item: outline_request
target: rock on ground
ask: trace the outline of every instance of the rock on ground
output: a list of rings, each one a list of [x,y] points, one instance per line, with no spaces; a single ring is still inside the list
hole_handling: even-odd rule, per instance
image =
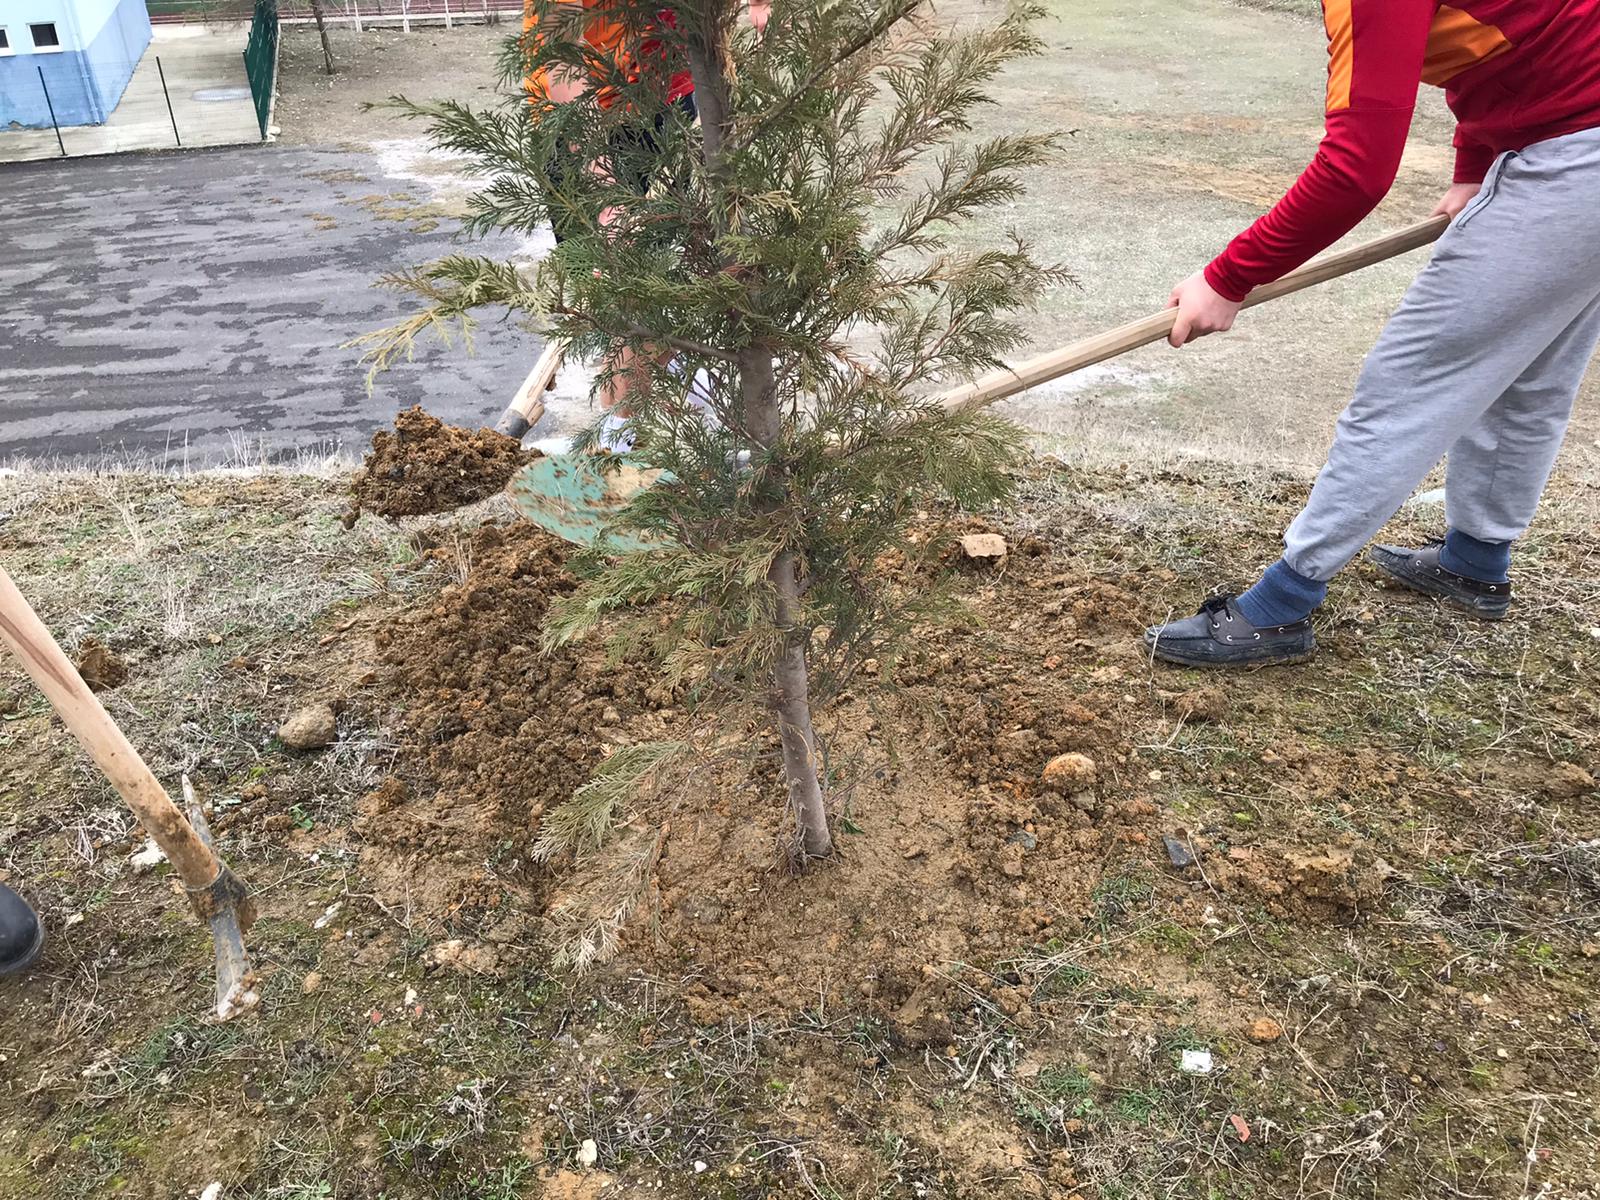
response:
[[[1258,1044],[1269,1044],[1278,1040],[1283,1036],[1284,1031],[1282,1027],[1275,1019],[1264,1017],[1256,1020],[1249,1026],[1246,1032],[1248,1039],[1252,1042]]]
[[[1097,766],[1094,760],[1087,755],[1077,752],[1070,752],[1056,756],[1047,763],[1042,774],[1042,781],[1046,786],[1059,791],[1078,790],[1093,783],[1097,775]]]
[[[336,715],[329,704],[321,703],[305,707],[291,715],[278,730],[278,738],[287,747],[298,750],[314,750],[329,746],[335,739],[337,730]]]
[[[973,560],[985,561],[1002,559],[1008,555],[1008,545],[1001,535],[993,533],[980,533],[962,536],[960,540],[960,546],[964,557]]]

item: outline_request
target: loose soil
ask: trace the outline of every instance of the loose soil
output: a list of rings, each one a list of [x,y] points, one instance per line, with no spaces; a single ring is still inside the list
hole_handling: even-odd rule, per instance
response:
[[[374,434],[370,450],[352,482],[353,505],[344,519],[347,527],[353,525],[363,510],[393,520],[416,515],[447,512],[501,493],[518,468],[538,454],[523,451],[517,440],[488,429],[466,429],[446,424],[416,406],[397,414],[393,431],[381,430]]]
[[[163,780],[196,772],[230,863],[256,887],[263,914],[252,937],[265,1003],[249,1021],[206,1027],[209,945],[161,880],[128,864],[142,839],[13,667],[0,665],[0,871],[39,904],[53,935],[40,971],[8,983],[0,1023],[0,1197],[184,1196],[221,1181],[226,1197],[493,1200],[527,1196],[1092,1198],[1582,1196],[1600,1172],[1591,1128],[1600,1114],[1600,827],[1593,776],[1600,757],[1596,495],[1561,479],[1519,558],[1519,614],[1487,627],[1355,571],[1335,582],[1313,667],[1221,677],[1151,666],[1138,630],[1270,555],[1306,483],[1224,467],[1072,469],[1041,465],[1008,511],[965,520],[930,515],[928,534],[1002,533],[1004,560],[940,566],[969,620],[919,631],[891,689],[869,675],[824,718],[839,857],[798,874],[790,866],[770,735],[750,711],[665,685],[648,662],[609,662],[596,644],[539,653],[541,621],[574,586],[564,545],[482,511],[339,528],[346,480],[6,480],[0,554],[66,644],[96,636],[135,663],[115,710]],[[619,748],[670,738],[705,752],[640,792],[599,854],[537,862],[531,849],[547,816]],[[587,976],[553,968],[572,906],[621,861],[645,883],[614,957]],[[317,702],[339,710],[339,740],[321,755],[288,753],[273,738],[286,715]],[[1385,534],[1400,541],[1434,531],[1436,513],[1415,507]],[[1185,1050],[1210,1054],[1210,1074],[1180,1070]]]
[[[1123,844],[1147,845],[1157,809],[1123,769],[1133,742],[1119,699],[1120,669],[1102,672],[1100,685],[1067,674],[1026,670],[1032,652],[990,630],[957,635],[940,653],[901,671],[898,698],[847,696],[834,715],[829,758],[849,767],[849,801],[840,860],[796,877],[784,868],[787,830],[775,764],[778,743],[762,721],[739,721],[734,736],[757,754],[725,756],[712,771],[718,800],[706,805],[703,789],[659,803],[652,819],[666,827],[652,884],[652,917],[630,932],[628,946],[659,969],[695,973],[698,1016],[799,1011],[818,1002],[894,1011],[941,962],[989,960],[1048,930],[1062,915],[1081,916],[1111,854]],[[392,788],[364,800],[361,831],[374,876],[390,880],[384,901],[399,904],[405,888],[415,914],[456,930],[538,903],[552,879],[526,862],[526,851],[545,811],[569,798],[597,763],[620,746],[686,737],[706,718],[661,684],[648,662],[609,663],[602,647],[589,644],[541,656],[536,638],[549,603],[572,590],[565,545],[525,524],[486,527],[467,543],[439,551],[468,573],[433,604],[404,615],[375,635],[392,696],[408,698],[403,792]],[[1098,650],[1133,643],[1134,599],[1113,584],[1070,587],[1059,578],[1051,608]],[[1002,589],[987,596],[982,620],[1013,625],[1053,579],[1043,544],[1035,540]],[[1069,749],[1092,752],[1108,765],[1102,785],[1068,797],[1039,787],[1039,770],[1050,756]],[[481,864],[508,841],[512,846],[491,882]]]
[[[88,637],[81,642],[77,649],[76,666],[85,683],[94,691],[104,691],[116,688],[126,680],[129,670],[128,664],[95,637]]]

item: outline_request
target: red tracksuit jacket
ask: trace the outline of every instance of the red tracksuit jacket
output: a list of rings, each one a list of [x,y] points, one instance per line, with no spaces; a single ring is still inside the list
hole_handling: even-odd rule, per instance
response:
[[[1339,239],[1374,209],[1395,180],[1420,81],[1445,88],[1447,101],[1457,120],[1455,182],[1480,183],[1497,154],[1546,139],[1600,126],[1600,0],[1459,0],[1460,8],[1428,0],[1323,0],[1329,55],[1325,135],[1311,164],[1277,206],[1232,242],[1205,270],[1206,281],[1223,297],[1241,301],[1252,288],[1280,277]]]

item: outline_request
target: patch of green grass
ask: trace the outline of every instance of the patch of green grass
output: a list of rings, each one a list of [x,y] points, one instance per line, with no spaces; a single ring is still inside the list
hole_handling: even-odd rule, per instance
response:
[[[1095,979],[1095,972],[1075,962],[1065,962],[1058,965],[1050,965],[1041,976],[1036,988],[1037,995],[1042,998],[1061,996],[1082,990]]]
[[[1146,1126],[1165,1106],[1167,1096],[1154,1086],[1126,1090],[1118,1095],[1112,1107],[1114,1114],[1123,1121]]]
[[[1094,923],[1103,932],[1122,922],[1135,910],[1148,904],[1153,895],[1153,886],[1147,878],[1132,873],[1104,877],[1096,886],[1091,895],[1091,900],[1094,910]]]
[[[460,1195],[463,1200],[521,1200],[528,1195],[529,1184],[525,1181],[531,1174],[534,1166],[525,1159],[516,1157],[485,1174],[474,1174],[462,1183]]]
[[[1194,931],[1171,921],[1162,921],[1140,932],[1138,940],[1169,953],[1181,956],[1187,956],[1198,948],[1199,943]]]

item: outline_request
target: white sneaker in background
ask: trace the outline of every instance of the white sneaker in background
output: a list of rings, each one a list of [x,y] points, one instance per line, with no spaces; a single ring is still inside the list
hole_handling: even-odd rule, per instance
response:
[[[618,455],[626,454],[633,450],[635,441],[633,433],[626,425],[626,419],[612,412],[608,412],[601,424],[596,443],[597,448]]]

